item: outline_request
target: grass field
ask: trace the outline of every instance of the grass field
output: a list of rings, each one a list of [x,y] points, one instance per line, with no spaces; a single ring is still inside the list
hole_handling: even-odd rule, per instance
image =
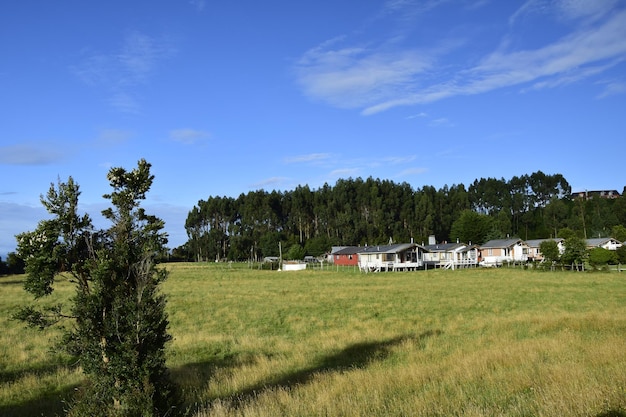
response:
[[[287,272],[263,271],[225,264],[170,264],[171,274],[163,289],[169,298],[170,331],[174,338],[167,353],[172,376],[181,387],[189,416],[569,416],[626,417],[626,273],[545,272],[501,269],[364,274],[349,270]],[[28,329],[8,318],[17,305],[30,301],[21,288],[21,277],[0,277],[0,416],[51,416],[63,414],[63,402],[81,382],[81,373],[68,357],[48,351],[56,335]],[[58,294],[69,298],[73,289],[64,282]]]

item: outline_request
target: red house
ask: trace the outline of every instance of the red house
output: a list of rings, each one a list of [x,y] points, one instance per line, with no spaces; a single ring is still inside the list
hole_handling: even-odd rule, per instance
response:
[[[344,247],[332,253],[332,257],[334,265],[349,266],[353,266],[358,265],[358,256],[357,252],[361,250],[361,247],[355,247],[351,246],[349,247]]]

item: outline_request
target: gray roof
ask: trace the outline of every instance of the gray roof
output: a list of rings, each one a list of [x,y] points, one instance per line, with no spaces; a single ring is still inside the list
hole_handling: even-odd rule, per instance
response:
[[[561,238],[549,238],[547,239],[537,239],[527,240],[525,241],[529,247],[539,247],[543,242],[548,241],[554,241],[558,243],[563,241],[565,239]]]
[[[482,248],[506,248],[514,246],[516,244],[522,240],[518,238],[509,238],[507,239],[501,239],[491,240],[480,246]]]
[[[357,253],[398,253],[418,246],[413,243],[406,243],[404,244],[380,245],[368,246],[360,248],[362,249]]]
[[[586,245],[589,247],[598,247],[602,245],[611,241],[616,241],[614,242],[620,243],[622,243],[613,238],[607,237],[609,238],[596,238],[586,239]]]
[[[363,248],[362,247],[352,246],[348,246],[350,247],[345,247],[332,253],[332,255],[350,255],[359,253]]]
[[[428,251],[429,252],[445,252],[452,251],[461,247],[468,246],[462,243],[440,243],[442,244],[427,245],[423,246],[424,250]]]

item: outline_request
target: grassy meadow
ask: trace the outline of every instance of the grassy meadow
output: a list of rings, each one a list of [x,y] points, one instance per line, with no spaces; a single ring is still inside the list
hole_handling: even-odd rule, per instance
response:
[[[169,298],[170,333],[175,337],[168,350],[168,365],[183,394],[187,415],[194,417],[225,416],[568,416],[626,417],[626,273],[545,272],[507,269],[442,270],[373,274],[361,274],[353,269],[291,272],[265,271],[227,264],[169,264],[170,276],[163,289]],[[64,402],[81,382],[81,372],[71,359],[49,350],[58,334],[30,329],[8,318],[18,305],[31,301],[22,288],[21,277],[0,277],[0,416],[62,416]],[[65,281],[57,295],[70,298],[73,288]]]

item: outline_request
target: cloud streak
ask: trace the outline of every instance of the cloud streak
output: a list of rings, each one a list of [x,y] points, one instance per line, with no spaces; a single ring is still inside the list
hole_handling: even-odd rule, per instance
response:
[[[47,165],[59,162],[64,159],[64,154],[57,147],[47,143],[22,143],[12,145],[0,146],[0,164],[5,165]]]
[[[288,164],[301,163],[316,163],[329,160],[331,157],[331,155],[327,153],[313,153],[310,154],[295,156],[285,158],[284,162]]]
[[[175,52],[169,41],[155,38],[137,31],[132,31],[127,34],[118,50],[112,51],[106,53],[90,50],[84,53],[84,57],[80,63],[71,67],[70,70],[82,81],[89,86],[104,90],[109,96],[107,101],[111,106],[124,113],[137,113],[141,107],[136,92],[137,87],[147,83],[162,61],[172,56]]]
[[[456,52],[461,45],[471,45],[471,40],[454,42],[439,40],[440,47],[430,50],[390,48],[382,41],[379,46],[337,46],[341,39],[326,43],[305,53],[296,65],[297,80],[306,95],[336,107],[360,109],[363,115],[370,115],[396,107],[428,103],[456,96],[483,94],[494,90],[516,86],[536,89],[549,88],[575,83],[601,74],[626,61],[626,11],[614,9],[615,1],[586,2],[581,0],[561,0],[553,4],[542,0],[531,0],[524,4],[511,18],[512,23],[526,15],[535,13],[551,5],[551,13],[561,19],[581,21],[573,30],[554,41],[533,49],[514,49],[505,42],[497,49],[486,53],[466,66],[452,66],[445,62],[449,53]],[[388,1],[387,9],[408,8],[414,1]],[[429,8],[436,7],[443,2],[429,2]]]
[[[171,130],[169,134],[170,139],[183,144],[190,145],[203,141],[210,138],[210,134],[204,131],[188,128],[179,129]]]

